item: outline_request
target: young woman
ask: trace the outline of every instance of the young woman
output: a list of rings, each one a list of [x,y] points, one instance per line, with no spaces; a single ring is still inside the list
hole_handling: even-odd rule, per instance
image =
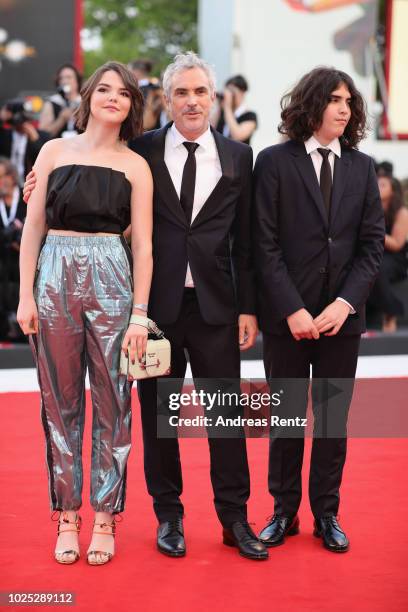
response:
[[[57,137],[69,137],[76,134],[75,123],[75,110],[78,106],[81,100],[79,92],[81,87],[82,80],[82,76],[74,65],[69,63],[61,65],[57,72],[55,80],[55,84],[57,88],[57,92],[48,98],[45,102],[41,114],[39,122],[39,129],[43,130],[49,133],[52,138]]]
[[[95,511],[94,529],[88,552],[88,562],[95,565],[109,562],[114,552],[115,515],[124,509],[126,481],[126,465],[130,447],[130,382],[118,374],[120,350],[129,350],[130,359],[142,358],[147,342],[147,328],[129,323],[133,300],[133,313],[145,316],[152,274],[152,178],[147,162],[127,148],[126,141],[142,131],[142,98],[133,75],[121,63],[109,62],[98,69],[88,80],[81,91],[82,98],[77,117],[77,126],[85,132],[69,139],[53,139],[43,147],[35,165],[36,185],[30,199],[21,245],[20,272],[21,277],[20,300],[17,317],[23,332],[30,335],[36,359],[42,402],[42,418],[46,439],[51,509],[59,512],[58,535],[54,558],[60,563],[71,564],[79,559],[78,533],[80,526],[79,508],[82,502],[82,441],[85,401],[85,371],[89,371],[93,409],[92,440],[91,503]],[[131,224],[133,279],[126,245],[121,233]],[[47,225],[48,233],[42,250],[41,245]]]
[[[394,293],[392,283],[407,277],[408,255],[407,245],[408,233],[408,211],[404,205],[401,186],[398,180],[390,176],[378,176],[378,183],[385,220],[386,231],[384,256],[380,268],[379,274],[369,299],[369,305],[383,313],[383,322],[382,329],[386,332],[395,332],[397,328],[397,317],[404,314],[403,304]]]

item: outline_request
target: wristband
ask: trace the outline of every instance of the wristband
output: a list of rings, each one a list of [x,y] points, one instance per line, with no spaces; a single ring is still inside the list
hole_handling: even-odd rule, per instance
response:
[[[134,303],[133,305],[133,309],[138,309],[143,311],[146,312],[148,311],[148,305],[143,303]]]

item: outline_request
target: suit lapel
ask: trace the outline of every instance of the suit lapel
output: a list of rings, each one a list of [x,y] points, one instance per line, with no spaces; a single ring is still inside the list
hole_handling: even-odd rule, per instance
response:
[[[295,159],[295,163],[304,183],[321,215],[323,221],[326,228],[328,228],[328,220],[323,198],[317,178],[315,169],[311,157],[307,153],[304,144],[302,143],[293,142],[293,148],[292,153]]]
[[[333,187],[331,203],[331,216],[330,223],[333,224],[340,205],[341,199],[348,180],[349,172],[351,165],[351,156],[349,151],[342,149],[342,153],[340,158],[335,157],[334,175],[333,182]]]
[[[152,172],[154,178],[155,188],[161,196],[160,199],[183,225],[187,226],[187,221],[169,172],[164,160],[165,148],[165,142],[167,131],[171,125],[171,122],[162,128],[156,131],[152,137],[150,160]]]
[[[211,131],[215,141],[220,161],[222,175],[204,204],[192,223],[192,226],[196,226],[205,220],[220,203],[222,200],[225,193],[229,187],[234,175],[234,169],[233,160],[230,148],[225,142],[223,137],[211,127]]]

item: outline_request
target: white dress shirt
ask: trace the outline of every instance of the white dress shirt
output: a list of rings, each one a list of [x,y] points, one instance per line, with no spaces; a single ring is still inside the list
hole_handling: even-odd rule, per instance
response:
[[[4,228],[6,228],[15,220],[19,202],[20,200],[20,191],[18,187],[15,187],[13,193],[12,202],[10,208],[7,207],[3,199],[0,199],[0,215]]]
[[[318,151],[317,148],[324,148],[330,150],[328,160],[331,168],[332,178],[333,181],[334,171],[335,155],[339,158],[341,157],[341,146],[338,138],[333,139],[328,145],[321,145],[317,139],[312,135],[304,144],[305,144],[306,151],[311,157],[318,181],[320,186],[320,174],[323,161],[323,158]],[[350,314],[355,314],[355,310],[351,304],[342,297],[335,298],[345,303],[350,307]]]
[[[320,173],[323,159],[317,149],[320,148],[324,148],[330,150],[328,158],[331,169],[333,180],[335,155],[339,158],[341,157],[341,146],[338,138],[336,138],[327,145],[321,145],[313,135],[304,143],[305,145],[306,151],[311,157],[315,170],[319,184],[320,184]]]
[[[195,152],[196,160],[196,178],[192,216],[191,223],[195,218],[214,189],[222,175],[222,171],[217,149],[214,138],[209,127],[207,131],[194,141],[199,145]],[[166,133],[164,160],[167,167],[178,197],[180,198],[181,185],[184,166],[186,162],[188,154],[186,147],[182,144],[187,140],[178,130],[173,123]],[[194,284],[189,264],[188,264],[185,285],[187,287],[194,287]]]

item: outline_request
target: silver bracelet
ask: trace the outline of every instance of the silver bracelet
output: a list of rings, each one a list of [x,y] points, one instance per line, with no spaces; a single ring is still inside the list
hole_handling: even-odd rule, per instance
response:
[[[134,303],[133,305],[133,309],[135,309],[135,308],[143,311],[146,312],[148,311],[148,306],[147,304],[139,303]]]

